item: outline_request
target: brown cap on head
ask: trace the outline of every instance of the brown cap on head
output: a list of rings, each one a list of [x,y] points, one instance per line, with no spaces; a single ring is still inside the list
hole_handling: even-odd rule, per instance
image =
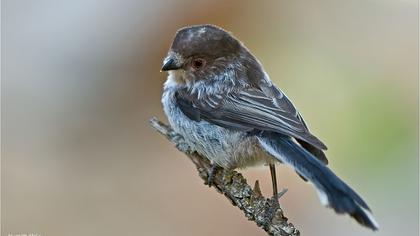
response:
[[[197,25],[180,29],[176,34],[170,49],[175,53],[179,53],[182,57],[187,58],[191,56],[198,55],[203,55],[211,57],[217,57],[231,55],[237,53],[241,47],[241,43],[237,40],[228,32],[216,26],[212,25]]]

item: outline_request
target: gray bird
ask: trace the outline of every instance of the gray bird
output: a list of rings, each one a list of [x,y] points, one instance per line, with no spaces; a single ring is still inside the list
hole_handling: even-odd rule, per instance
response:
[[[274,197],[277,197],[277,189],[274,163],[278,162],[288,164],[304,179],[309,181],[315,186],[322,204],[332,208],[339,214],[348,214],[361,224],[374,230],[378,230],[378,225],[372,216],[369,207],[362,198],[327,167],[327,159],[323,151],[327,149],[326,145],[311,133],[298,111],[282,91],[273,84],[259,62],[240,41],[233,37],[231,33],[212,25],[198,25],[180,29],[176,34],[169,51],[163,63],[162,71],[169,71],[162,98],[163,108],[169,122],[175,131],[184,137],[189,146],[209,159],[214,165],[227,169],[243,168],[260,164],[269,164],[273,183]]]

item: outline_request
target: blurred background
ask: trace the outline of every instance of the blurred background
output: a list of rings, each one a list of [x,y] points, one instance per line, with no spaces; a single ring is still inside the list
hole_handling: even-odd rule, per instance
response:
[[[2,43],[2,120],[1,211],[2,235],[37,233],[43,235],[266,235],[254,223],[247,221],[243,214],[213,189],[204,186],[191,162],[169,142],[150,128],[148,121],[153,115],[165,121],[160,101],[165,74],[158,72],[176,29],[187,25],[207,23],[216,24],[234,33],[260,60],[273,81],[294,101],[315,134],[327,143],[330,167],[365,198],[382,228],[376,234],[358,225],[348,216],[337,216],[332,210],[322,207],[312,186],[304,182],[291,170],[282,166],[278,170],[279,186],[289,188],[281,203],[290,221],[305,235],[418,235],[419,182],[418,177],[418,3],[414,0],[331,0],[309,1],[296,0],[248,1],[241,0],[227,1],[216,0],[198,1],[107,0],[71,1],[43,0],[3,0],[1,9]],[[268,167],[256,167],[243,172],[251,184],[258,179],[265,194],[272,193]]]

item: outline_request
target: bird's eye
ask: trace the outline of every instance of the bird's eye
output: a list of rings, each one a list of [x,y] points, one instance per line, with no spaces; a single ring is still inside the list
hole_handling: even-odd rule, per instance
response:
[[[192,63],[192,67],[197,70],[203,68],[205,65],[206,61],[204,59],[200,58],[197,58],[193,60]]]

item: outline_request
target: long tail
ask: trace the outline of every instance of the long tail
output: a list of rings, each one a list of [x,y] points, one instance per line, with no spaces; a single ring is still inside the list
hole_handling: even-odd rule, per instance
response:
[[[301,175],[314,184],[320,197],[321,203],[334,209],[337,213],[342,214],[347,213],[361,224],[376,231],[379,227],[372,215],[368,206],[360,196],[338,177],[327,167],[303,148],[288,137],[277,133],[263,132],[258,138],[261,145],[266,151],[282,162],[290,165]]]

